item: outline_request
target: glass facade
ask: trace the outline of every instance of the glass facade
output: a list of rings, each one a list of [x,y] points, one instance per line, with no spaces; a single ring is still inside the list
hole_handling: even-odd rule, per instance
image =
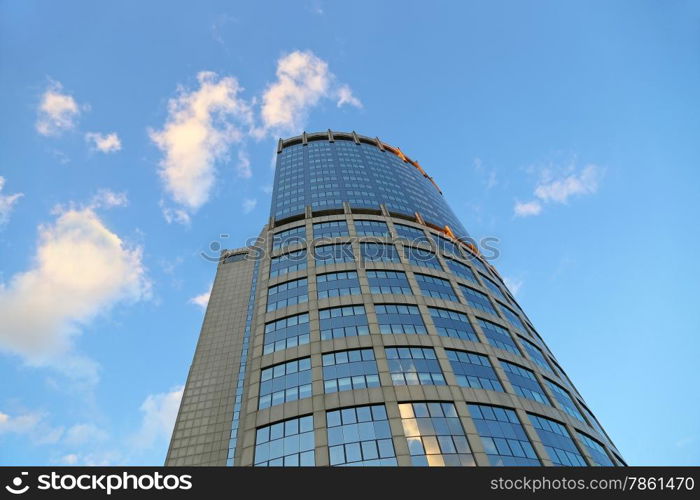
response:
[[[514,410],[494,406],[475,404],[469,404],[468,408],[476,427],[491,466],[537,466],[541,464],[526,433]]]
[[[289,419],[284,421],[258,428],[256,432],[254,466],[315,466],[314,450],[313,416],[307,416]]]
[[[468,387],[503,392],[504,390],[497,375],[494,370],[487,356],[475,353],[464,351],[446,349],[445,351],[450,362],[457,384],[463,387]]]
[[[376,304],[375,311],[377,316],[380,332],[383,334],[426,334],[427,332],[418,307],[410,305],[394,304]]]
[[[317,291],[317,295],[320,300],[326,298],[360,294],[360,287],[357,272],[355,271],[328,273],[317,275],[316,281]]]
[[[380,385],[377,366],[372,349],[356,349],[329,353],[322,355],[324,387],[325,393],[330,393],[348,390],[376,387]]]
[[[445,385],[445,380],[434,350],[432,348],[406,347],[391,348],[387,347],[385,351],[390,374],[393,385]]]
[[[540,416],[529,414],[530,422],[536,430],[547,452],[550,459],[554,465],[567,466],[583,466],[588,465],[580,453],[566,427],[560,423],[550,419]]]
[[[321,340],[327,340],[346,337],[351,337],[370,334],[364,306],[358,305],[356,306],[347,306],[324,309],[319,311]]]
[[[311,361],[308,357],[281,363],[261,370],[259,404],[260,409],[312,396],[311,383]]]
[[[375,466],[396,466],[397,462],[389,423],[384,405],[370,405],[329,411],[326,414],[329,456],[329,465],[336,466],[370,465]]]
[[[371,270],[366,273],[370,288],[370,293],[375,294],[394,294],[411,295],[412,291],[405,273],[398,271],[393,271]]]

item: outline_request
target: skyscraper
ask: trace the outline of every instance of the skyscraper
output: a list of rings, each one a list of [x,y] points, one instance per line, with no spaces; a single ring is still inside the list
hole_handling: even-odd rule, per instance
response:
[[[222,252],[203,325],[170,444],[166,465],[479,465],[624,465],[620,454],[491,264],[483,258],[429,174],[400,150],[372,137],[329,131],[280,140],[270,218],[254,245]]]

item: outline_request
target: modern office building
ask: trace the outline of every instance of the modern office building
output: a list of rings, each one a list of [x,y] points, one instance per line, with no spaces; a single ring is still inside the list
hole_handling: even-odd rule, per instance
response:
[[[624,465],[622,457],[492,265],[482,257],[431,177],[400,150],[372,137],[329,131],[280,140],[270,218],[254,246],[223,251],[168,452],[166,465],[296,466],[377,465],[387,466],[434,465]]]

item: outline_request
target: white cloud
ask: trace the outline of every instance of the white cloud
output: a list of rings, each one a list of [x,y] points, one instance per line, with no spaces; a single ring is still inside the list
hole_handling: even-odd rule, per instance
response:
[[[247,214],[253,211],[257,205],[257,199],[246,199],[248,198],[244,199],[242,204],[243,210],[244,213]]]
[[[77,464],[78,460],[78,455],[74,454],[68,454],[60,458],[59,462],[66,465],[73,465]]]
[[[348,104],[359,107],[362,103],[353,95],[349,86],[343,84],[337,85],[335,76],[329,71],[328,64],[310,51],[295,51],[282,57],[278,60],[276,74],[277,80],[268,86],[263,95],[261,113],[264,129],[257,131],[258,135],[264,135],[265,131],[272,129],[279,132],[299,132],[310,108],[318,104],[320,98],[336,98],[338,106]]]
[[[0,350],[18,355],[32,366],[51,365],[68,374],[96,379],[97,368],[93,362],[72,353],[72,339],[95,317],[121,302],[139,300],[149,296],[151,285],[142,261],[142,248],[128,245],[105,225],[91,207],[60,210],[53,224],[39,226],[38,246],[31,267],[26,271],[15,274],[7,284],[0,284]]]
[[[10,195],[3,195],[2,192],[5,182],[5,178],[0,175],[0,227],[4,226],[8,222],[15,205],[19,199],[23,196],[23,193],[17,193]]]
[[[513,279],[506,277],[504,277],[504,282],[509,291],[514,295],[517,295],[523,284],[523,281],[518,279]]]
[[[94,149],[103,153],[110,153],[120,151],[122,146],[119,138],[116,133],[103,134],[95,132],[88,132],[85,136],[86,141],[91,142],[93,149]]]
[[[561,179],[543,179],[536,187],[534,192],[535,196],[543,201],[548,202],[566,203],[571,196],[578,195],[592,194],[597,191],[600,178],[602,174],[600,167],[591,164],[586,166],[579,174],[573,173]]]
[[[47,136],[55,136],[59,135],[65,131],[73,129],[76,125],[76,121],[81,111],[75,99],[70,95],[63,93],[63,88],[60,82],[55,81],[51,81],[41,98],[38,110],[38,115],[36,123],[36,130],[41,134]]]
[[[483,179],[484,184],[487,190],[490,190],[498,184],[497,171],[493,168],[489,168],[485,166],[480,158],[474,158],[473,163],[474,169]]]
[[[269,184],[271,185],[265,185],[261,187],[261,189],[264,193],[269,195],[273,193],[274,188],[273,185]]]
[[[202,309],[206,309],[209,301],[212,288],[213,284],[209,286],[207,291],[201,294],[194,297],[190,298],[188,302],[196,305],[202,308]]]
[[[237,175],[241,178],[252,178],[251,162],[247,154],[243,151],[238,151],[238,162],[236,166]]]
[[[124,192],[117,193],[109,189],[100,189],[92,199],[90,205],[91,208],[98,208],[102,207],[106,208],[121,207],[128,205],[128,199],[126,193]]]
[[[542,210],[542,206],[540,202],[534,200],[529,202],[524,203],[516,201],[514,208],[515,215],[521,217],[532,216],[540,214]]]
[[[93,424],[87,423],[73,425],[64,433],[63,442],[68,445],[75,445],[92,444],[104,441],[108,438],[108,433]]]
[[[248,105],[237,96],[241,89],[235,77],[219,77],[213,72],[200,72],[197,76],[199,88],[191,92],[179,87],[178,96],[169,100],[167,120],[162,130],[149,132],[152,140],[165,155],[160,163],[160,175],[170,196],[180,207],[169,220],[183,221],[208,201],[215,179],[215,163],[228,157],[230,146],[242,139],[243,134],[234,121],[250,124],[251,114]]]
[[[46,422],[45,414],[38,412],[29,412],[18,414],[13,416],[0,411],[0,437],[4,434],[9,434],[26,435],[34,444],[56,444],[61,438],[65,430],[61,427],[53,427]]]
[[[184,385],[173,388],[170,392],[150,395],[146,398],[140,408],[143,415],[141,427],[137,433],[132,439],[134,446],[139,449],[148,448],[152,446],[159,441],[165,441],[170,438],[174,425],[184,389]]]

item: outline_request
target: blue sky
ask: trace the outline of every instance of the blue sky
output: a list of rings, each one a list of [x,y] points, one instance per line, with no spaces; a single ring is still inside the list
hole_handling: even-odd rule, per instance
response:
[[[202,256],[214,241],[225,247],[240,247],[267,222],[276,138],[320,129],[353,130],[401,147],[436,179],[451,206],[474,237],[498,237],[500,255],[494,262],[534,323],[630,464],[696,464],[700,462],[699,377],[698,234],[700,39],[697,2],[439,2],[430,4],[414,2],[66,2],[0,1],[0,178],[0,464],[161,464],[203,316],[202,302],[216,268]]]

